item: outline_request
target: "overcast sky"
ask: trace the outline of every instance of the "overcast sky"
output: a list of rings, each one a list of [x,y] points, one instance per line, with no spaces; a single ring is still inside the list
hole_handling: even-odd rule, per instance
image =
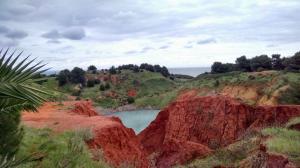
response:
[[[100,68],[106,68],[110,66],[130,63],[139,64],[144,62],[165,65],[169,67],[190,67],[209,66],[215,61],[234,62],[235,58],[242,55],[252,57],[257,55],[279,53],[285,56],[289,56],[300,50],[300,0],[294,0],[51,0],[47,1],[39,0],[0,0],[0,48],[9,46],[39,58],[55,69],[70,68],[77,66],[85,68],[89,65],[93,64]]]

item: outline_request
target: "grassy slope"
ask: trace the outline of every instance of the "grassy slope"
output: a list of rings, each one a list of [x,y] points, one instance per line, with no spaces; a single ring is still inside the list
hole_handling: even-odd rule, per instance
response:
[[[60,134],[56,134],[49,129],[42,129],[26,128],[24,137],[19,151],[17,154],[16,158],[23,158],[34,153],[33,158],[39,158],[38,160],[21,165],[20,168],[38,168],[36,167],[51,168],[55,167],[58,168],[79,168],[83,167],[88,168],[108,168],[109,166],[99,157],[100,161],[92,160],[92,157],[85,144],[84,141],[90,139],[92,135],[89,130],[80,130],[76,132],[67,132]]]
[[[100,91],[99,84],[89,88],[89,87],[84,88],[80,96],[85,99],[89,98],[95,101],[95,103],[103,107],[108,108],[117,107],[126,104],[127,98],[128,98],[127,94],[128,90],[132,89],[137,90],[137,95],[135,98],[135,105],[142,107],[151,106],[156,108],[160,108],[168,104],[176,95],[174,91],[177,87],[176,82],[164,77],[159,73],[155,73],[147,71],[136,73],[131,72],[133,71],[122,71],[122,73],[117,75],[120,79],[120,83],[115,85],[109,82],[111,87],[108,91]],[[106,95],[107,93],[112,91],[118,95],[118,98],[112,98]],[[69,90],[65,89],[70,87],[67,86],[66,88],[60,88],[60,89],[70,93],[70,88]]]
[[[239,163],[243,160],[247,158],[253,151],[253,150],[258,148],[260,143],[259,137],[270,137],[263,143],[267,145],[268,152],[282,154],[288,157],[288,159],[294,163],[295,165],[300,166],[300,131],[287,129],[291,124],[300,123],[300,117],[292,119],[287,123],[286,127],[273,127],[263,129],[260,133],[254,134],[243,139],[235,143],[230,145],[227,147],[218,149],[211,155],[201,159],[196,159],[185,165],[177,166],[181,168],[185,167],[198,168],[211,168],[215,166],[219,166],[221,165],[231,167],[238,167]]]
[[[255,88],[257,93],[260,97],[258,99],[262,98],[264,96],[270,98],[280,88],[284,86],[290,86],[288,89],[280,94],[277,99],[279,104],[300,104],[300,79],[300,73],[284,72],[275,72],[277,71],[270,72],[266,75],[262,75],[258,73],[251,73],[233,72],[221,74],[203,74],[192,80],[184,81],[179,81],[177,80],[173,81],[164,77],[160,74],[146,71],[137,73],[133,73],[132,71],[122,71],[122,73],[118,75],[121,80],[121,84],[114,85],[110,83],[111,87],[108,91],[99,91],[99,84],[89,88],[84,88],[81,95],[81,98],[89,98],[94,100],[99,105],[107,108],[116,107],[126,104],[127,95],[127,91],[134,88],[138,93],[134,104],[140,107],[153,106],[151,107],[161,108],[165,106],[170,102],[176,98],[179,90],[188,88],[191,89],[201,89],[205,88],[207,90],[218,92],[227,86],[240,86],[248,88]],[[57,91],[53,99],[64,100],[66,97],[74,92],[74,85],[68,84],[62,87],[57,88],[57,81],[53,78],[49,78],[49,80],[43,84],[47,88]],[[109,91],[117,92],[118,98],[111,98],[105,94]],[[256,101],[248,100],[243,100],[243,101],[252,105],[257,103]],[[91,76],[94,74],[88,74]],[[65,94],[60,94],[59,92],[63,93]]]
[[[199,88],[197,89],[205,88],[209,90],[220,91],[226,86],[242,86],[248,88],[252,87],[256,89],[259,96],[262,97],[267,95],[269,97],[273,94],[280,88],[284,86],[289,85],[289,89],[279,95],[278,100],[278,104],[300,104],[300,88],[298,87],[300,84],[300,73],[284,72],[273,71],[268,73],[268,74],[264,75],[257,73],[253,73],[233,72],[221,74],[206,74],[200,75],[192,81],[185,83],[184,87],[187,88]],[[249,104],[254,104],[257,102],[252,102]],[[249,100],[243,100],[247,103]]]

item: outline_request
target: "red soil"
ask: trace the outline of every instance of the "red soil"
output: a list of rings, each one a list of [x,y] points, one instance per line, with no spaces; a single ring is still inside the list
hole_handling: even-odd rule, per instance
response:
[[[74,113],[81,115],[93,116],[97,116],[98,114],[94,109],[92,105],[92,101],[81,101],[74,104],[74,106],[75,106],[73,110],[71,111]]]
[[[129,91],[128,89],[127,96],[132,97],[138,96],[137,95],[137,91],[134,89],[130,89]]]
[[[148,167],[148,161],[146,160],[145,153],[142,149],[140,144],[133,130],[125,127],[122,123],[119,118],[112,117],[96,116],[79,115],[72,112],[70,110],[76,103],[77,105],[83,102],[69,101],[71,102],[64,102],[64,105],[62,106],[57,105],[57,103],[46,103],[40,108],[38,113],[32,113],[24,112],[22,116],[22,122],[26,125],[38,128],[48,127],[53,129],[54,131],[61,132],[68,130],[75,130],[83,128],[91,128],[94,134],[94,138],[88,142],[89,147],[93,149],[100,149],[103,151],[105,159],[110,163],[115,166],[123,164],[134,165],[137,167]],[[91,114],[90,110],[87,110],[88,114]],[[82,104],[78,106],[81,108]]]
[[[276,124],[285,124],[291,117],[300,116],[300,106],[268,106],[255,108],[241,103],[231,98],[222,96],[217,96],[197,97],[191,96],[194,98],[183,97],[178,101],[171,104],[159,113],[157,117],[146,129],[141,132],[138,136],[148,154],[159,153],[157,160],[157,167],[169,167],[178,163],[183,163],[193,158],[209,154],[214,148],[223,147],[234,142],[248,131]]]
[[[154,157],[155,163],[157,167],[166,168],[176,164],[184,163],[196,157],[203,157],[213,152],[215,148],[226,146],[236,141],[247,132],[260,129],[266,126],[285,124],[292,117],[300,116],[300,106],[267,106],[251,107],[229,97],[221,96],[214,96],[198,97],[195,91],[191,91],[181,96],[178,100],[162,110],[151,124],[137,136],[132,129],[126,128],[118,118],[113,117],[95,116],[95,112],[92,108],[90,103],[86,102],[74,102],[76,101],[65,102],[63,106],[59,106],[54,103],[47,103],[39,109],[39,113],[23,113],[22,120],[24,124],[35,127],[49,127],[56,131],[75,130],[81,128],[91,128],[94,133],[94,137],[91,141],[87,142],[91,149],[102,149],[106,160],[116,166],[126,163],[135,167],[149,167],[149,162],[147,158]],[[282,162],[286,165],[286,159],[280,156],[270,155],[268,161],[270,160],[270,164],[278,162],[277,166]],[[71,110],[76,103],[73,113]]]

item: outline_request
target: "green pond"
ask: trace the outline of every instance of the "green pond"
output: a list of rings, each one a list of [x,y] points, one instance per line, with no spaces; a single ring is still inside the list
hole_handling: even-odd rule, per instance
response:
[[[133,111],[129,111],[115,112],[107,116],[115,116],[119,117],[122,121],[122,122],[126,127],[131,128],[135,131],[136,134],[140,133],[143,129],[145,129],[156,117],[159,111],[160,110],[137,110]]]

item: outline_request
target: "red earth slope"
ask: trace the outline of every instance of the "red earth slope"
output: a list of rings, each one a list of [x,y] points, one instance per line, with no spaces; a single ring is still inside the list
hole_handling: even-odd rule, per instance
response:
[[[140,168],[148,167],[148,161],[139,141],[133,130],[125,127],[122,123],[119,118],[113,117],[107,117],[96,115],[96,111],[92,111],[91,103],[87,102],[80,102],[72,101],[70,102],[64,102],[64,106],[58,105],[55,103],[46,103],[40,108],[38,113],[23,113],[22,117],[22,121],[25,125],[39,128],[46,127],[53,129],[54,131],[61,132],[69,130],[75,130],[84,128],[88,128],[92,129],[94,138],[87,143],[91,149],[101,149],[104,154],[105,160],[115,166],[122,165],[133,165]]]
[[[182,163],[199,156],[204,156],[212,152],[213,149],[219,147],[223,147],[234,142],[240,137],[249,131],[276,124],[285,124],[291,117],[300,116],[300,106],[260,106],[255,108],[244,104],[231,98],[222,96],[215,96],[197,97],[193,96],[190,98],[186,97],[183,97],[178,101],[171,104],[159,113],[157,117],[146,129],[141,132],[138,136],[148,154],[158,153],[156,165],[159,167],[169,167],[178,163]]]

